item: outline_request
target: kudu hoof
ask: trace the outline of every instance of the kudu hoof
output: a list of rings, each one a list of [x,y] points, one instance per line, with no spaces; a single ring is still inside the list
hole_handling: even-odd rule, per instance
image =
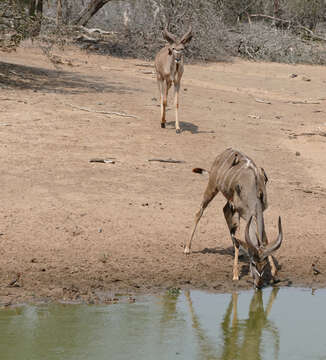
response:
[[[176,133],[179,134],[181,133],[181,130],[180,129],[176,129]]]
[[[186,247],[185,246],[184,253],[184,254],[189,255],[190,253],[190,249]]]
[[[165,128],[165,123],[161,123],[161,128]]]

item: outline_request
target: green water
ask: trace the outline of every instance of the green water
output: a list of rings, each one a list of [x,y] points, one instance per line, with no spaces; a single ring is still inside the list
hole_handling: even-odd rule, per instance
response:
[[[97,305],[53,305],[27,306],[0,310],[0,360],[81,360],[86,359],[95,360],[110,359],[114,360],[139,359],[145,360],[152,359],[225,359],[287,359],[326,359],[326,290],[319,290],[312,294],[311,290],[283,288],[227,294],[212,294],[198,291],[184,292],[174,296],[167,295],[142,297],[132,304],[125,303],[101,306]]]

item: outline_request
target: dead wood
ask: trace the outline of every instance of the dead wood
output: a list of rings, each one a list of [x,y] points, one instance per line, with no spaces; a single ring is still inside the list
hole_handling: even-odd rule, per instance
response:
[[[321,189],[321,190],[310,189],[304,188],[295,188],[294,190],[303,192],[309,194],[317,195],[322,196],[326,196],[326,192]]]
[[[316,101],[310,101],[306,100],[304,101],[287,101],[287,103],[296,104],[309,104],[307,105],[316,104],[320,104],[320,102]]]
[[[74,21],[74,25],[79,25],[86,26],[89,20],[106,4],[112,0],[93,0],[88,3],[88,4],[84,9]]]
[[[101,35],[110,35],[114,34],[114,32],[106,31],[99,28],[87,28],[83,26],[80,26],[80,29],[84,31],[89,34],[92,34],[97,33]]]
[[[149,64],[143,63],[141,64],[135,64],[135,66],[140,67],[149,67],[154,68],[154,65],[153,64]]]
[[[185,161],[181,160],[166,159],[152,158],[154,159],[149,159],[147,160],[151,162],[154,161],[168,163],[185,163]]]
[[[255,98],[255,101],[259,103],[269,104],[273,104],[269,101],[268,101],[261,99]]]
[[[133,115],[131,115],[119,112],[112,111],[108,111],[96,110],[83,107],[81,107],[71,104],[67,104],[70,106],[77,109],[88,112],[92,112],[101,114],[106,115],[114,115],[124,117],[138,118],[137,116]]]
[[[247,116],[254,119],[260,119],[262,118],[258,115],[254,115],[250,114]]]
[[[80,41],[91,43],[97,43],[101,40],[99,39],[92,38],[86,35],[82,34],[80,35],[79,36],[75,38],[75,40]]]
[[[92,158],[94,159],[90,159],[89,162],[104,163],[106,163],[115,164],[115,160],[113,159],[108,159],[96,158]]]
[[[287,20],[275,17],[269,15],[261,14],[249,14],[248,18],[254,17],[258,17],[272,19],[270,20],[286,23],[295,27],[303,30],[307,32],[311,37],[311,38],[322,41],[326,41],[326,38],[324,38],[315,34],[313,31],[306,27],[302,25],[297,24],[290,20]]]
[[[305,132],[297,134],[295,133],[291,133],[290,135],[294,137],[303,136],[319,136],[326,137],[326,131],[318,130],[317,131],[311,132]]]

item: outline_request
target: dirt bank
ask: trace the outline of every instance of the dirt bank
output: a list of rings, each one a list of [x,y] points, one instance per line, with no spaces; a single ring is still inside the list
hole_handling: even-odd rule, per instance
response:
[[[323,67],[242,62],[186,66],[182,85],[180,114],[183,132],[177,136],[173,128],[174,110],[168,111],[168,129],[160,129],[159,119],[158,94],[151,63],[91,55],[72,49],[57,54],[73,63],[56,70],[37,48],[27,47],[10,54],[1,53],[0,64],[1,95],[0,148],[1,153],[0,304],[42,300],[89,300],[114,296],[115,292],[151,292],[173,287],[185,287],[224,291],[251,287],[247,260],[240,262],[243,278],[237,283],[232,282],[232,248],[222,211],[225,200],[220,195],[214,200],[200,224],[191,255],[186,257],[182,252],[208,179],[190,172],[194,166],[209,167],[215,156],[227,147],[233,146],[246,153],[265,169],[270,180],[268,187],[269,207],[265,214],[266,227],[270,238],[276,237],[278,215],[282,216],[284,228],[284,242],[276,257],[280,268],[279,276],[298,286],[325,287],[326,280],[325,216],[326,212],[325,125],[325,91],[326,73]],[[152,158],[184,160],[179,164],[148,162]],[[115,158],[115,163],[89,163],[91,158]],[[313,275],[312,263],[322,274]]]

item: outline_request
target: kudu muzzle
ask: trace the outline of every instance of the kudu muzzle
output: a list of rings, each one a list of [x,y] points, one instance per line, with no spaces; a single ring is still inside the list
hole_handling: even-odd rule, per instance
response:
[[[263,278],[268,257],[281,246],[283,238],[283,234],[281,221],[281,217],[279,217],[278,222],[278,236],[276,240],[272,243],[268,244],[267,238],[263,240],[265,234],[263,218],[257,215],[256,219],[257,219],[255,227],[252,221],[254,216],[251,216],[247,224],[245,234],[245,240],[247,245],[247,249],[250,260],[250,268],[251,272],[254,282],[254,287],[259,288],[263,287],[264,283],[264,279]]]

